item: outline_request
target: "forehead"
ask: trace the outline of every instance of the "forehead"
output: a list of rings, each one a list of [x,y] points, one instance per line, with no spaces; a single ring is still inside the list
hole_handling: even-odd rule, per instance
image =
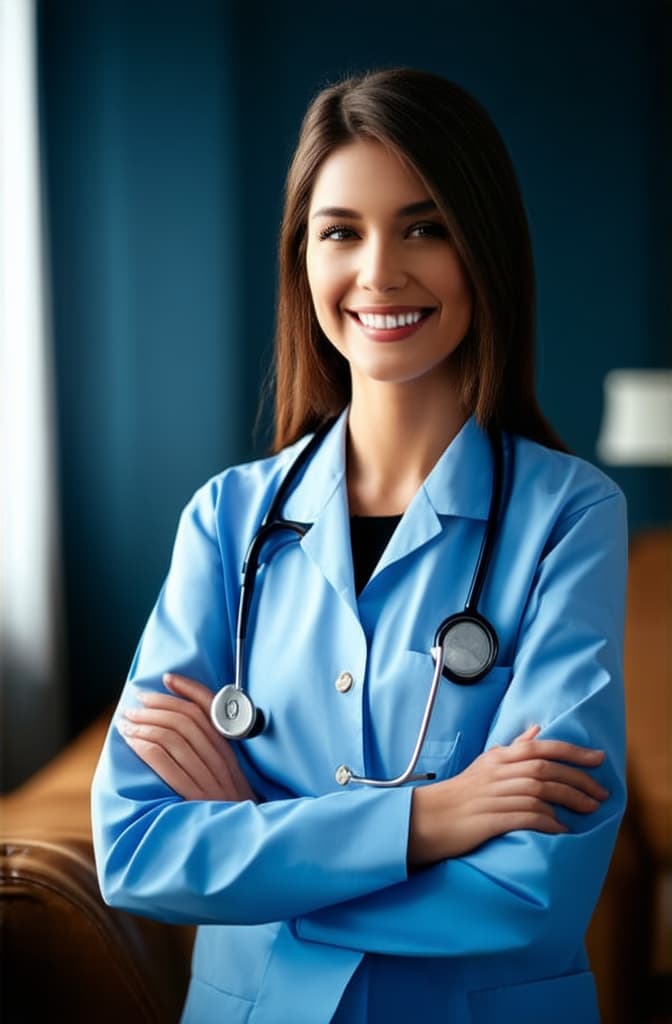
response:
[[[324,206],[344,207],[363,212],[365,207],[392,204],[397,208],[429,197],[428,191],[419,175],[395,150],[375,141],[358,139],[336,149],[323,163],[316,178],[311,197],[310,214]]]

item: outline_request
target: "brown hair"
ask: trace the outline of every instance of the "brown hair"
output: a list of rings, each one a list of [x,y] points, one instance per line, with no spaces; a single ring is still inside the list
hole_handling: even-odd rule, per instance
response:
[[[361,137],[379,142],[396,149],[422,179],[445,218],[473,291],[474,311],[470,330],[455,352],[463,402],[483,428],[493,424],[556,448],[565,448],[540,411],[535,394],[535,284],[529,229],[515,172],[503,140],[486,111],[463,89],[439,76],[404,68],[377,71],[347,79],[320,92],[308,108],[287,179],[279,252],[280,269],[275,360],[275,452],[345,408],[351,393],[349,365],[324,336],[314,312],[306,271],[307,218],[313,187],[322,164],[335,149]]]

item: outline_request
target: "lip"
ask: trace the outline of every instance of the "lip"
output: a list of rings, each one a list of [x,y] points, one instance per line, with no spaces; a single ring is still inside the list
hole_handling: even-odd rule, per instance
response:
[[[357,315],[358,313],[386,315],[385,314],[393,315],[412,312],[419,312],[427,314],[433,311],[433,307],[418,305],[365,305],[354,307],[347,307],[346,312]]]
[[[422,328],[431,315],[435,312],[435,308],[419,306],[403,306],[395,305],[381,306],[372,306],[349,308],[346,311],[352,320],[367,338],[376,342],[391,343],[405,340],[413,335]],[[406,325],[396,328],[375,328],[364,325],[359,319],[357,313],[386,315],[385,314],[393,315],[411,312],[419,312],[423,314],[421,319],[415,323]]]

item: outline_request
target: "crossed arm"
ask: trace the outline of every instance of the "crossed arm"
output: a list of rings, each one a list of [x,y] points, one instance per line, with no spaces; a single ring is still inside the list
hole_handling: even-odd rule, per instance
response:
[[[552,835],[570,831],[556,816],[559,806],[580,814],[592,814],[609,794],[588,772],[604,760],[604,752],[558,740],[537,740],[541,726],[534,724],[507,746],[491,747],[456,777],[415,789],[412,800],[408,842],[408,867],[417,868],[470,853],[488,840],[513,831],[528,829]],[[231,746],[213,727],[208,713],[213,694],[206,686],[180,675],[168,674],[163,678],[167,693],[148,692],[141,695],[142,707],[126,709],[121,730],[129,746],[169,787],[186,800],[240,801],[257,799],[240,768]]]

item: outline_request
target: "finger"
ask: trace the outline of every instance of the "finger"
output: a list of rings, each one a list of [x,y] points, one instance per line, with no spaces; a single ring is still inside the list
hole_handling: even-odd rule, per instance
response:
[[[508,777],[523,780],[536,780],[542,784],[555,783],[562,783],[597,800],[602,801],[608,798],[609,792],[587,772],[566,764],[540,758],[513,763],[508,766]]]
[[[167,689],[191,700],[209,717],[211,704],[214,696],[213,691],[205,685],[187,677],[173,673],[165,673],[162,678]]]
[[[128,745],[144,763],[148,765],[164,782],[180,796],[187,800],[203,799],[201,788],[195,782],[184,770],[162,747],[141,738],[127,735],[122,732],[125,740]]]
[[[187,701],[192,710],[187,713],[197,717],[197,709],[202,718],[211,741],[217,750],[223,752],[230,770],[240,771],[239,765],[228,742],[213,726],[210,711],[214,694],[210,688],[197,680],[171,672],[165,672],[162,678],[164,686],[179,698]],[[156,691],[149,690],[144,692],[152,693]]]
[[[235,785],[230,769],[220,751],[215,749],[209,737],[189,715],[172,709],[185,707],[185,701],[172,697],[164,696],[161,701],[162,707],[149,706],[146,702],[144,708],[129,708],[125,713],[126,720],[142,729],[159,728],[173,732],[180,737],[188,747],[180,749],[182,757],[191,762],[194,758],[206,767],[212,779],[216,779],[228,792],[233,792]],[[164,709],[167,699],[173,701],[169,711]],[[149,732],[142,731],[137,734],[153,739]],[[201,780],[205,785],[206,780],[203,776]],[[153,698],[152,705],[157,702]],[[229,757],[234,757],[229,751]]]
[[[218,735],[208,715],[203,712],[202,708],[188,698],[152,690],[139,690],[136,697],[144,706],[153,708],[177,711],[188,716],[216,742]]]
[[[214,728],[202,720],[200,712],[195,716],[185,701],[178,698],[148,694],[143,697],[144,708],[128,708],[123,712],[127,719],[138,724],[159,725],[177,731],[190,746],[195,754],[206,763],[213,774],[217,775],[223,756],[220,750],[212,742]]]
[[[584,791],[579,790],[572,786],[564,783],[547,783],[544,792],[544,798],[556,806],[560,806],[579,814],[589,814],[598,809],[604,801],[605,797],[595,797]]]
[[[213,770],[222,758],[231,773],[236,774],[240,772],[238,763],[228,741],[217,732],[208,716],[195,704],[190,699],[148,690],[138,692],[138,698],[146,708],[177,712],[192,720],[199,730],[203,738],[196,741],[192,733],[192,743],[199,750],[202,743],[208,743],[207,760]]]
[[[577,813],[587,814],[599,808],[602,801],[591,796],[585,792],[565,783],[528,778],[514,778],[504,780],[497,784],[495,791],[496,795],[509,797],[520,796],[537,799],[551,805],[560,806]]]
[[[513,812],[505,816],[507,823],[507,832],[511,831],[530,830],[548,834],[565,834],[570,831],[568,827],[553,816],[549,816],[541,812],[521,810]]]
[[[537,724],[531,724],[524,732],[514,739],[513,743],[516,744],[526,740],[535,738],[541,730],[541,727]]]
[[[527,808],[516,805],[511,805],[511,809],[505,810],[501,807],[496,811],[491,810],[478,816],[486,823],[484,829],[490,837],[507,834],[514,831],[529,830],[555,835],[565,834],[570,831],[568,827],[557,819],[551,809],[549,814],[541,805],[537,808]]]
[[[199,788],[201,792],[214,792],[218,787],[216,780],[206,765],[185,740],[173,729],[154,724],[137,724],[127,721],[120,724],[121,731],[125,737],[148,742],[157,747],[162,748],[193,781]]]
[[[218,755],[207,727],[203,723],[201,713],[197,711],[196,715],[185,700],[156,693],[140,693],[143,708],[128,708],[124,710],[124,717],[133,722],[146,725],[161,725],[168,729],[174,729],[191,745],[194,752],[209,761],[217,761]]]
[[[556,811],[552,805],[534,795],[517,792],[513,792],[509,794],[499,792],[486,794],[473,800],[470,808],[474,814],[507,814],[523,812],[545,815],[556,820]]]
[[[516,744],[499,748],[502,757],[506,759],[507,755],[512,759],[523,759],[527,760],[537,758],[565,762],[593,767],[603,762],[605,754],[603,750],[585,747],[559,740],[548,740],[528,739]]]

